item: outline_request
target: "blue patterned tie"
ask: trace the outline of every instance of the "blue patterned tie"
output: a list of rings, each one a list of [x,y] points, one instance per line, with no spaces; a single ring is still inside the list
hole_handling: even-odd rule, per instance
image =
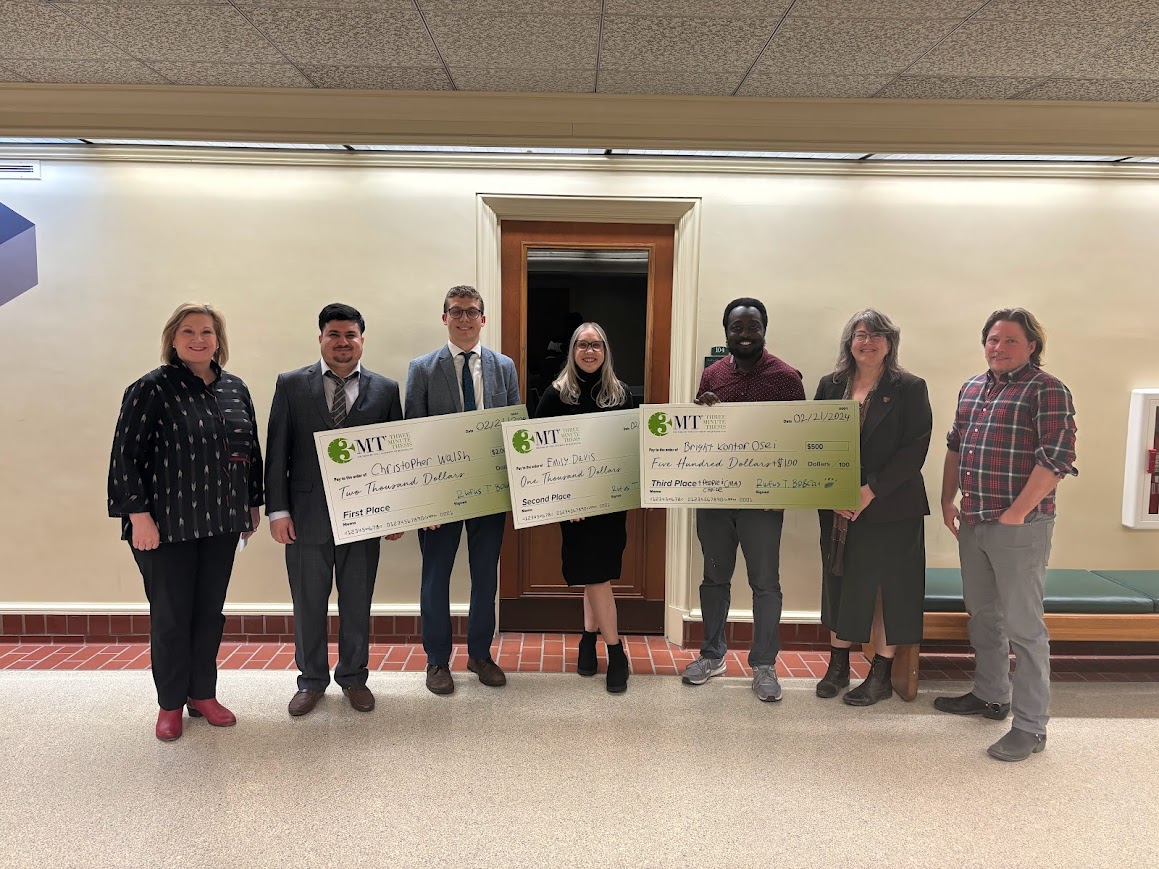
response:
[[[463,358],[462,380],[463,406],[464,411],[473,411],[477,409],[473,378],[470,365],[470,359],[474,355],[473,351],[465,351],[460,354]]]

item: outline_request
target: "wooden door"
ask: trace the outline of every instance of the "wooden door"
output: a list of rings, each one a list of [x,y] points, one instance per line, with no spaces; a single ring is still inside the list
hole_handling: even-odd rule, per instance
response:
[[[516,362],[525,396],[531,374],[528,363],[528,252],[537,249],[589,251],[647,251],[646,315],[638,340],[643,343],[644,402],[668,402],[671,335],[674,226],[668,225],[527,222],[506,221],[502,222],[502,351]],[[561,574],[559,526],[555,524],[516,531],[509,517],[501,558],[499,628],[506,631],[578,631],[582,626],[582,589],[567,587]],[[663,634],[665,573],[665,510],[636,510],[628,513],[628,542],[620,581],[614,582],[621,632]],[[621,356],[622,337],[612,343],[617,359]]]

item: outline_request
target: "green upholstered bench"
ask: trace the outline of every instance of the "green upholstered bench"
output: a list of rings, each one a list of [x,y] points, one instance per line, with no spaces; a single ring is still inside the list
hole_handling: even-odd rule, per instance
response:
[[[1045,620],[1052,639],[1063,641],[1159,641],[1159,571],[1094,571],[1071,569],[1048,569],[1044,600]],[[924,634],[925,639],[966,640],[968,618],[962,597],[961,572],[956,568],[928,568],[926,584]],[[899,648],[893,671],[894,688],[904,699],[911,700],[916,696],[920,648],[916,645]]]

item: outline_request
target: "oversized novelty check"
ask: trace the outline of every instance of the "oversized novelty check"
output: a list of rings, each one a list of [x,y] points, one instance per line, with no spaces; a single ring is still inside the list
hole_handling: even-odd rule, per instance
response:
[[[641,408],[641,496],[644,507],[797,508],[828,509],[858,509],[860,502],[860,433],[858,403],[849,401],[803,401],[793,402],[723,403],[710,407],[690,404],[646,405]]]
[[[634,509],[640,507],[639,482],[639,410],[625,410],[502,423],[514,524],[516,528],[532,527],[568,519]]]
[[[502,423],[526,418],[526,408],[522,405],[317,432],[315,440],[335,542],[343,543],[510,510],[506,462],[502,441]]]

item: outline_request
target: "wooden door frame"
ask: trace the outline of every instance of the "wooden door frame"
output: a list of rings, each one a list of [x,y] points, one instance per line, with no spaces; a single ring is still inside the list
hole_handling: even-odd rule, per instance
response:
[[[700,371],[697,352],[698,288],[701,202],[699,198],[596,197],[480,193],[476,195],[477,263],[476,283],[488,312],[489,326],[501,334],[502,320],[501,283],[501,220],[579,222],[672,224],[675,228],[669,396],[671,401],[691,401]],[[666,524],[665,636],[674,643],[683,643],[684,624],[696,602],[692,575],[693,515],[691,510],[668,510]]]
[[[645,401],[667,403],[670,384],[674,228],[672,224],[617,223],[612,224],[583,221],[504,221],[502,227],[503,306],[507,313],[501,325],[503,351],[515,360],[520,383],[529,383],[528,346],[529,279],[528,258],[533,249],[606,250],[635,250],[647,253],[646,308],[643,336]],[[558,588],[552,583],[532,591],[538,573],[533,538],[542,538],[542,529],[515,530],[509,522],[500,561],[499,629],[565,631],[582,620],[582,600],[578,589]],[[625,567],[639,583],[616,584],[620,632],[648,634],[664,631],[667,593],[665,534],[667,527],[666,514],[656,510],[634,511],[628,520],[629,536],[638,543],[625,554]],[[634,563],[627,568],[629,554]]]

